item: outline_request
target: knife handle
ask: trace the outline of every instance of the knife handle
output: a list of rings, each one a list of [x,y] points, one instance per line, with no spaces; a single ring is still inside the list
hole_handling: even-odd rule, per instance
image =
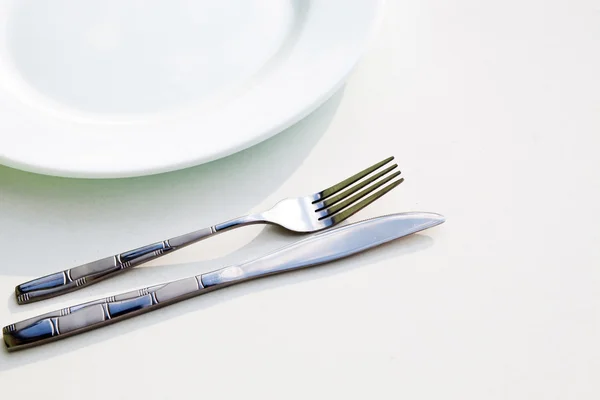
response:
[[[203,286],[200,275],[125,293],[69,307],[51,312],[3,327],[3,338],[8,351],[16,350],[60,339],[86,331],[108,325],[115,322],[156,309],[169,304],[205,293],[210,290]]]
[[[217,232],[215,227],[209,227],[191,233],[148,245],[66,270],[58,272],[29,281],[16,286],[15,293],[17,303],[21,305],[61,295],[93,284],[131,268],[161,257],[166,254],[209,237]]]

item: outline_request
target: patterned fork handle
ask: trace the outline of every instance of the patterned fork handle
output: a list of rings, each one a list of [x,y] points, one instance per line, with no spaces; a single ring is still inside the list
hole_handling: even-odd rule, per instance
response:
[[[110,277],[130,268],[160,257],[177,249],[199,241],[212,235],[216,232],[215,227],[210,227],[185,235],[155,243],[79,266],[32,280],[18,285],[15,289],[17,304],[25,304],[60,295],[97,282]]]
[[[98,282],[131,268],[158,258],[164,255],[197,242],[224,231],[245,225],[264,222],[255,215],[248,215],[160,242],[155,243],[79,266],[73,268],[34,279],[16,286],[15,293],[18,304],[26,304],[64,294]]]
[[[89,302],[54,311],[3,327],[3,337],[8,350],[10,351],[44,343],[48,341],[63,338],[137,315],[209,291],[203,286],[200,275],[183,279]]]

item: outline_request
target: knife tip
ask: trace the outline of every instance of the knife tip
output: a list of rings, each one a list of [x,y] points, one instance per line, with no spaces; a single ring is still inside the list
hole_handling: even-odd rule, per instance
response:
[[[426,217],[430,224],[430,227],[436,226],[441,224],[445,222],[446,220],[445,216],[441,215],[442,214],[427,212],[429,213],[425,213]]]

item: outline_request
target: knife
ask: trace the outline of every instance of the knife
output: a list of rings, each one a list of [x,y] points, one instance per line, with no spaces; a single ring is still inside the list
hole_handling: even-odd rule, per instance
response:
[[[443,223],[446,219],[439,214],[420,212],[394,214],[375,218],[321,232],[254,260],[239,265],[229,266],[207,273],[149,287],[61,309],[8,325],[3,328],[3,339],[8,350],[13,351],[60,339],[100,327],[192,297],[248,280],[274,274],[325,263],[349,256],[383,244],[392,240],[424,230]]]

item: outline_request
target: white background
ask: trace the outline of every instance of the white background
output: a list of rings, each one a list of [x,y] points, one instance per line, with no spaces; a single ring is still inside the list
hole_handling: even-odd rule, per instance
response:
[[[267,207],[282,198],[313,192],[389,155],[395,155],[407,182],[352,220],[394,212],[415,210],[439,212],[448,218],[443,225],[361,255],[326,266],[265,279],[221,291],[49,345],[10,354],[0,350],[0,389],[2,398],[258,398],[291,399],[323,398],[430,399],[596,399],[600,397],[600,307],[600,172],[598,154],[600,126],[600,7],[596,1],[558,1],[388,0],[381,29],[345,87],[310,117],[274,138],[241,153],[200,167],[153,177],[107,181],[92,181],[51,178],[0,167],[0,321],[3,325],[59,307],[213,269],[224,264],[254,257],[298,238],[274,228],[252,227],[223,235],[116,278],[55,300],[17,307],[12,294],[14,285],[38,276]]]

